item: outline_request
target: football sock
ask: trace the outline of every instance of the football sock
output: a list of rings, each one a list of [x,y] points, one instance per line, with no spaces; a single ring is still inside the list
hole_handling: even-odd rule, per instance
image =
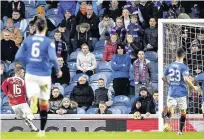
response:
[[[47,117],[48,113],[47,114],[48,106],[46,105],[41,105],[40,108],[40,115],[41,121],[40,130],[43,130],[41,131],[45,130],[45,126],[47,121]]]
[[[186,116],[186,114],[181,114],[180,121],[179,131],[182,132],[183,128],[185,124]]]

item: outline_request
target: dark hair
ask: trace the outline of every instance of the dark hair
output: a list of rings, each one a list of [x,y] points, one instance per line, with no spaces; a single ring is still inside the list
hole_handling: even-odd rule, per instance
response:
[[[99,80],[103,80],[104,82],[104,79],[102,78],[97,79]]]
[[[82,49],[83,46],[87,46],[89,48],[87,43],[83,43],[81,46]]]
[[[109,18],[109,15],[105,15],[104,14],[103,19],[105,18]]]
[[[158,93],[158,90],[156,88],[153,92],[153,94]]]
[[[55,34],[57,33],[61,33],[60,34],[62,33],[58,30],[57,31],[56,29]]]
[[[156,22],[158,21],[157,17],[150,17],[149,20],[149,22],[151,18],[154,18]]]
[[[123,54],[126,54],[125,46],[121,43],[117,45],[116,53],[117,55],[118,53],[118,51],[117,51],[119,48],[123,49]]]
[[[180,48],[177,48],[176,52],[176,56],[179,58],[183,57],[185,55],[185,51],[184,50],[182,47],[178,47]]]
[[[33,26],[35,24],[34,20],[32,20],[29,22],[29,26]]]
[[[24,70],[24,68],[20,66],[19,67],[15,67],[14,69],[15,73],[20,72],[22,70]]]
[[[100,101],[99,104],[105,104],[106,105],[105,101]]]
[[[47,29],[47,23],[45,19],[40,18],[39,17],[35,23],[36,27],[39,32],[42,32],[46,27]]]
[[[14,9],[13,12],[17,12],[20,13],[20,11],[16,9]]]

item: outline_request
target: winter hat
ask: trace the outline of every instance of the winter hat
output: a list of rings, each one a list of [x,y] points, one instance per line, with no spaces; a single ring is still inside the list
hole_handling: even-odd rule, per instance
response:
[[[147,88],[144,86],[142,86],[139,91],[139,92],[143,91],[147,91],[148,92]]]
[[[37,7],[37,14],[41,13],[45,14],[45,11],[43,7],[42,6],[38,6],[40,7]]]

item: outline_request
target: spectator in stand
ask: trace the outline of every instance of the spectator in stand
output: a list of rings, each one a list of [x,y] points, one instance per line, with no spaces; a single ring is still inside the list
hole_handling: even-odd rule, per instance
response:
[[[63,57],[63,60],[66,61],[67,61],[68,54],[68,50],[69,51],[65,42],[64,41],[63,42],[61,38],[62,36],[60,31],[56,30],[54,36],[55,44],[56,48],[55,46],[56,50],[56,53],[58,57]]]
[[[72,10],[71,13],[73,16],[75,14],[76,6],[76,1],[69,1],[59,0],[58,7],[58,14],[61,18],[62,19],[63,19],[65,11],[68,9],[71,9]]]
[[[104,101],[107,106],[110,107],[112,104],[113,103],[112,98],[112,94],[110,90],[106,88],[105,87],[104,79],[102,78],[101,77],[98,81],[98,89],[96,89],[94,95],[95,93],[93,105],[91,106],[95,107],[99,107],[99,103],[102,101]]]
[[[158,48],[158,28],[156,27],[157,21],[156,23],[156,18],[151,17],[149,23],[150,27],[145,29],[143,42],[144,46],[144,50],[147,51],[153,51],[157,52]]]
[[[53,8],[57,8],[58,6],[59,1],[47,0],[46,0],[45,11],[46,11]]]
[[[14,41],[16,46],[19,47],[20,47],[22,40],[22,36],[20,30],[14,26],[13,21],[11,18],[8,18],[6,21],[6,26],[3,31],[7,30],[9,33],[10,40],[13,40]]]
[[[112,60],[112,57],[115,53],[116,55],[116,49],[119,42],[119,39],[117,33],[113,34],[112,34],[109,40],[106,42],[103,55],[102,61],[107,61],[108,62]]]
[[[125,40],[126,32],[127,32],[123,23],[123,18],[121,17],[117,17],[116,20],[116,26],[115,26],[112,28],[111,29],[110,34],[113,34],[117,33],[120,39],[120,42],[123,42]]]
[[[70,95],[70,100],[73,101],[77,102],[78,103],[78,107],[82,107],[83,108],[86,110],[92,105],[94,99],[94,95],[93,91],[86,78],[86,76],[81,76],[78,80],[77,84],[73,89]]]
[[[111,63],[112,71],[113,69],[113,86],[115,93],[116,97],[118,95],[124,95],[128,96],[130,91],[129,78],[129,70],[131,62],[131,60],[130,56],[126,54],[125,47],[121,45],[118,45],[117,47],[117,51],[116,55],[113,55]]]
[[[34,19],[30,21],[33,21],[35,23],[39,17],[40,18],[46,19],[47,25],[47,31],[51,31],[55,29],[56,28],[54,24],[53,26],[53,23],[46,17],[45,16],[45,11],[43,7],[39,6],[38,8],[37,6],[37,15],[32,18]]]
[[[24,18],[23,19],[20,13],[20,11],[16,10],[14,10],[12,14],[12,19],[15,27],[19,29],[23,34],[27,28],[28,23],[27,22]]]
[[[142,42],[143,30],[139,24],[138,23],[137,19],[137,15],[131,15],[130,18],[130,23],[127,28],[128,35],[129,34],[133,34],[134,40],[139,43],[141,43]]]
[[[11,63],[14,61],[16,52],[17,52],[18,48],[17,46],[16,48],[15,42],[12,40],[10,40],[10,32],[8,30],[4,30],[2,33],[3,35],[3,39],[1,41],[1,60],[5,61],[10,64]]]
[[[83,44],[85,43],[88,44],[89,49],[92,53],[93,49],[92,42],[92,36],[90,32],[90,25],[86,23],[81,23],[79,26],[78,24],[76,28],[77,32],[75,35],[75,40],[74,51]]]
[[[112,29],[115,25],[115,24],[112,18],[109,18],[108,14],[107,16],[106,14],[103,18],[103,20],[99,23],[98,27],[99,27],[100,40],[104,40],[109,38],[109,32],[111,31],[111,27]]]
[[[137,55],[140,50],[144,50],[143,49],[141,45],[142,44],[134,40],[134,38],[132,34],[127,34],[126,36],[125,43],[126,47],[125,45],[126,54],[130,55],[131,59],[131,63],[132,63],[137,59]]]
[[[127,28],[130,23],[130,14],[128,10],[129,9],[123,9],[122,14],[123,20],[125,27],[126,30]]]
[[[3,20],[3,21],[7,19],[10,15],[9,10],[9,1],[1,1],[1,20]]]
[[[5,79],[6,80],[8,76],[6,72],[4,72],[4,64],[1,60],[0,66],[0,70],[1,78],[1,85]]]
[[[136,100],[133,104],[134,105],[136,101],[140,101],[141,103],[141,112],[139,113],[143,114],[146,114],[146,116],[150,116],[148,115],[157,113],[155,111],[155,104],[154,104],[152,95],[150,94],[145,86],[142,86],[140,89],[139,94],[139,98],[137,99]]]
[[[79,73],[83,73],[88,75],[89,76],[93,75],[94,71],[96,68],[97,67],[95,55],[91,53],[90,54],[89,48],[87,44],[82,44],[81,47],[81,51],[82,52],[78,53],[77,58],[77,69],[76,73],[78,74]]]
[[[61,115],[66,114],[77,114],[77,110],[78,104],[76,102],[72,101],[71,102],[69,98],[64,98],[61,103],[60,105],[60,109],[57,110],[56,113]]]
[[[115,23],[117,17],[120,17],[122,13],[122,9],[123,8],[119,7],[118,3],[119,5],[118,0],[111,0],[110,5],[110,7],[105,8],[104,15],[109,15],[109,17],[113,19]]]
[[[61,78],[57,78],[56,75],[57,74],[54,68],[52,70],[52,76],[51,80],[52,78],[52,82],[53,84],[57,83],[60,83],[63,87],[67,87],[65,86],[69,85],[70,79],[70,74],[68,66],[64,63],[63,57],[58,57],[58,61],[60,68],[63,73],[63,76]]]
[[[154,90],[153,95],[153,100],[155,107],[155,112],[158,113],[158,107],[159,99],[159,95],[158,90]]]
[[[144,55],[144,51],[139,51],[138,54],[138,58],[133,64],[134,72],[135,88],[135,93],[138,93],[139,92],[139,88],[143,85],[146,85],[150,91],[152,88],[152,82],[153,76],[151,64],[149,60],[147,59],[145,59]]]
[[[143,111],[141,107],[142,103],[141,105],[141,100],[140,102],[137,98],[133,103],[132,105],[130,114],[134,114],[136,112],[140,112],[141,113]]]
[[[24,38],[26,38],[30,36],[35,34],[36,30],[36,28],[34,22],[35,21],[30,21],[29,24],[29,31],[26,31],[24,34]]]
[[[14,0],[10,2],[9,5],[8,14],[9,12],[9,18],[13,17],[12,16],[13,11],[16,10],[20,11],[22,18],[25,18],[25,5],[23,1],[19,0]]]
[[[60,103],[62,102],[63,98],[63,96],[60,92],[59,88],[55,87],[53,87],[51,91],[51,95],[49,101],[49,109],[48,113],[55,114],[56,114],[56,111],[60,109]]]
[[[79,24],[80,19],[86,16],[87,12],[87,8],[86,10],[87,5],[87,1],[85,0],[79,2],[80,6],[79,12],[78,10],[76,17],[77,21],[77,24]]]
[[[72,9],[68,9],[66,10],[65,11],[64,18],[59,26],[59,30],[62,34],[62,40],[64,40],[67,45],[69,50],[69,55],[72,51],[73,53],[73,46],[75,41],[74,36],[75,38],[76,26],[76,19],[75,15],[72,15],[71,10]],[[71,45],[72,43],[72,47]]]
[[[177,0],[172,0],[171,3],[171,4],[167,13],[166,18],[174,19],[178,17],[181,13],[185,13],[185,9],[181,6],[181,3]]]
[[[109,111],[105,102],[101,101],[99,104],[99,108],[96,114],[112,114],[112,112],[110,110]]]
[[[97,15],[93,12],[93,8],[92,5],[88,4],[86,7],[87,14],[85,15],[87,16],[82,16],[80,19],[79,23],[81,24],[82,23],[88,23],[90,26],[90,31],[92,35],[93,46],[95,46],[95,44],[100,36],[99,35],[99,28],[98,30],[99,19]]]

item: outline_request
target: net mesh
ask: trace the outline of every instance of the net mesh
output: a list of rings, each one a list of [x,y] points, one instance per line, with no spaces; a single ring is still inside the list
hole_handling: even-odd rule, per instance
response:
[[[184,61],[188,65],[190,73],[190,75],[194,77],[200,73],[204,72],[204,25],[195,24],[189,23],[190,24],[165,23],[164,26],[164,69],[171,63],[176,60],[175,59],[176,49],[181,46],[183,47],[186,52],[186,57]],[[187,112],[191,117],[188,118],[184,127],[184,131],[193,131],[197,130],[200,131],[204,131],[204,123],[196,125],[201,119],[193,117],[192,113],[193,114],[199,114],[202,112],[201,107],[202,99],[200,94],[196,93],[191,90],[189,90],[188,103],[188,107]],[[179,114],[178,114],[172,119],[167,119],[166,118],[165,123],[169,123],[173,127],[173,131],[178,131],[179,123],[179,118],[180,118]],[[167,103],[167,98],[168,86],[164,85],[164,105],[168,104]],[[200,128],[199,129],[195,129],[195,125]],[[179,112],[177,108],[176,113],[180,113]],[[200,85],[199,81],[197,84]]]

